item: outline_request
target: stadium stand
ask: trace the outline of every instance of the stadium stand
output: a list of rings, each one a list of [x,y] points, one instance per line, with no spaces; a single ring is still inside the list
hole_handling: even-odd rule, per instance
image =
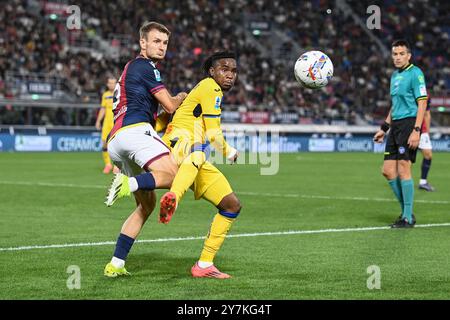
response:
[[[259,112],[271,115],[261,121],[309,124],[379,124],[389,106],[389,75],[392,69],[388,54],[391,41],[398,37],[405,37],[412,43],[414,60],[425,72],[430,93],[435,96],[448,96],[447,88],[450,84],[449,46],[445,46],[450,34],[450,4],[446,1],[413,1],[403,6],[395,5],[394,1],[372,1],[382,8],[382,30],[369,30],[365,27],[367,5],[360,1],[228,1],[161,1],[145,0],[107,2],[87,0],[75,1],[81,12],[81,30],[68,30],[66,25],[68,1],[13,0],[0,3],[0,100],[5,101],[21,101],[12,104],[4,103],[0,104],[0,124],[63,125],[92,126],[95,121],[95,107],[98,103],[105,77],[110,74],[118,77],[125,63],[137,54],[138,28],[144,20],[157,20],[167,25],[172,32],[167,59],[160,67],[168,88],[173,92],[189,89],[203,76],[200,66],[205,57],[218,48],[234,50],[238,53],[240,71],[238,84],[226,98],[227,110]],[[335,68],[333,84],[317,91],[301,89],[293,77],[293,64],[301,52],[311,49],[323,50],[332,58]],[[37,104],[30,110],[30,102],[35,100],[88,105],[92,108],[49,107]],[[229,121],[243,121],[230,113]]]

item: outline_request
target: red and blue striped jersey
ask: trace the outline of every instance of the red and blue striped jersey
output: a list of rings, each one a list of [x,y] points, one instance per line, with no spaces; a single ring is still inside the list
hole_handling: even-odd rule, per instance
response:
[[[114,122],[114,126],[110,134],[111,138],[121,128],[138,123],[149,123],[154,127],[158,110],[159,102],[153,95],[165,87],[162,81],[160,73],[153,61],[140,55],[127,63],[118,82],[114,91],[113,104]]]

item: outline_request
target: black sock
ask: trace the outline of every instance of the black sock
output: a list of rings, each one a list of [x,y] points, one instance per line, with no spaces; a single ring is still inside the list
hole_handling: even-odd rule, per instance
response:
[[[426,159],[424,158],[422,163],[421,170],[421,179],[427,180],[428,173],[430,169],[432,160],[430,159]]]
[[[156,185],[155,180],[152,173],[151,172],[147,172],[136,176],[135,177],[138,184],[138,189],[141,190],[154,190]]]
[[[114,257],[124,260],[126,260],[128,254],[135,240],[135,239],[132,238],[124,234],[120,233],[119,237],[118,237],[116,246],[114,254]]]

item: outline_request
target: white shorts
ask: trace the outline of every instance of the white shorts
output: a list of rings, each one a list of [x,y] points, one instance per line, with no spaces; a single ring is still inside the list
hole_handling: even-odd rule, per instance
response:
[[[128,176],[134,176],[146,171],[147,166],[161,157],[170,153],[170,150],[159,137],[153,128],[149,123],[122,129],[108,142],[108,152],[113,163],[121,169],[122,173]]]
[[[432,146],[430,138],[429,133],[422,133],[420,137],[419,149],[427,149],[432,150]]]

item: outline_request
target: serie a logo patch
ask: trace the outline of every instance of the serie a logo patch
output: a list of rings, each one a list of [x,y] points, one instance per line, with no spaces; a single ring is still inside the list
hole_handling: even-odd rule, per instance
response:
[[[161,76],[159,70],[155,69],[154,72],[156,81],[161,81]]]
[[[221,104],[221,99],[218,95],[215,100],[215,109],[219,109]]]

